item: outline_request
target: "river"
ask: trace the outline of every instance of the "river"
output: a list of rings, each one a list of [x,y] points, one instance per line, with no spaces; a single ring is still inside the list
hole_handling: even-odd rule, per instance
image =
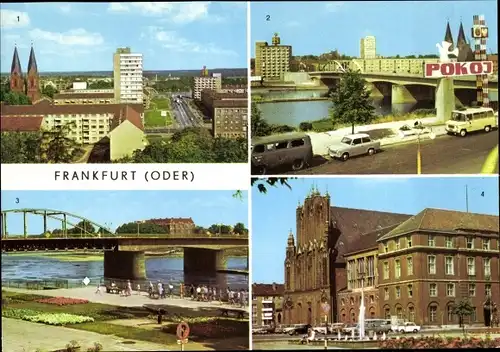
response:
[[[89,277],[92,281],[102,279],[104,270],[103,264],[103,260],[97,260],[89,261],[84,258],[80,261],[77,260],[67,261],[52,257],[36,255],[2,254],[1,270],[2,276],[2,280],[33,280],[52,279],[67,280],[71,282],[81,282],[85,277]],[[157,280],[168,281],[174,283],[178,283],[183,281],[183,258],[150,257],[146,257],[145,261],[147,278],[151,280]],[[248,289],[248,276],[242,275],[231,275],[227,274],[226,278],[229,287],[245,289]],[[247,270],[247,261],[246,257],[232,257],[227,260],[227,269]]]
[[[302,122],[319,120],[328,117],[332,103],[326,100],[320,101],[275,102],[257,103],[263,118],[272,124],[287,125],[296,127]],[[382,99],[374,101],[375,111],[378,115],[383,115],[407,113],[419,108],[434,108],[434,102],[420,102],[416,104],[395,104],[391,106],[390,98],[388,99]],[[261,96],[265,99],[273,98],[276,99],[305,99],[315,97],[320,97],[327,93],[327,90],[277,91],[265,91],[254,90],[254,93]]]

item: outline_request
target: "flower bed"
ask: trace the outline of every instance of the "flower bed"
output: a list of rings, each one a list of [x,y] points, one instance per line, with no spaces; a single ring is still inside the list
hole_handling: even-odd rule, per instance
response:
[[[62,306],[80,304],[85,304],[89,302],[88,300],[82,299],[69,298],[61,297],[51,297],[49,298],[39,299],[35,302],[41,303],[59,305],[57,306]]]
[[[380,347],[384,349],[427,349],[438,348],[436,349],[445,348],[493,348],[500,347],[500,338],[492,339],[471,338],[451,337],[447,338],[439,337],[418,337],[420,338],[408,337],[410,338],[393,339],[382,341],[380,343]]]
[[[43,314],[39,314],[35,315],[23,316],[22,319],[25,320],[37,323],[41,323],[51,325],[61,325],[76,324],[90,322],[94,322],[94,319],[92,317],[62,313],[47,313]]]
[[[192,321],[187,321],[190,327],[190,336],[200,338],[222,338],[230,336],[232,337],[248,335],[248,321],[244,322],[233,319],[224,319],[212,317],[203,317],[198,318],[186,319]],[[167,333],[175,333],[178,324],[170,324],[163,327],[161,330]]]
[[[27,316],[32,316],[37,315],[42,313],[40,312],[29,309],[10,308],[6,308],[2,309],[2,316],[7,318],[22,319]]]

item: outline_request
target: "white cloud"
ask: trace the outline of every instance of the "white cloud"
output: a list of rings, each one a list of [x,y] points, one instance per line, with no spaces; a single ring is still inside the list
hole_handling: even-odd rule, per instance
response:
[[[19,28],[26,27],[30,25],[30,20],[29,15],[25,12],[16,11],[12,10],[4,9],[0,9],[0,22],[1,28],[7,29],[12,28]]]
[[[328,12],[336,12],[345,4],[342,2],[330,2],[325,4],[325,10]]]
[[[64,4],[59,6],[59,10],[64,13],[68,13],[71,12],[72,8],[71,4]]]
[[[175,31],[166,31],[158,27],[153,26],[148,29],[151,36],[159,42],[164,47],[170,50],[180,52],[186,52],[202,54],[237,56],[237,53],[231,50],[220,48],[213,43],[200,43],[186,39],[180,35]]]
[[[30,36],[33,40],[40,40],[57,43],[59,45],[66,45],[93,46],[97,46],[103,44],[104,40],[100,33],[91,33],[82,28],[71,30],[67,32],[51,32],[42,30],[37,28],[32,30],[29,32]]]
[[[108,8],[108,12],[134,12],[134,10],[138,10],[141,14],[151,16],[162,16],[166,17],[165,20],[172,21],[178,23],[187,23],[206,18],[208,17],[209,2],[203,2],[200,1],[196,2],[183,2],[185,3],[178,2],[174,3],[170,2],[142,2],[120,3],[111,3]]]

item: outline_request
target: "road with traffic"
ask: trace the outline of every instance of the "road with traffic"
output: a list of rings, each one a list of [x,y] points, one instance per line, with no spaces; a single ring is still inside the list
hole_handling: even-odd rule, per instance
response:
[[[482,132],[470,134],[466,137],[460,137],[444,135],[433,140],[424,140],[420,143],[422,166],[422,174],[479,174],[488,158],[493,152],[494,148],[498,146],[498,129],[487,134]],[[372,156],[362,156],[350,159],[344,162],[336,160],[328,160],[321,157],[315,157],[311,167],[298,171],[280,172],[273,170],[273,174],[313,174],[317,175],[334,174],[417,174],[417,141],[382,147],[382,151]],[[494,159],[497,165],[493,167],[494,173],[498,174],[498,154]]]
[[[180,99],[175,95],[172,98],[172,106],[175,118],[175,122],[178,127],[183,128],[195,126],[198,126],[200,123],[196,116],[194,115],[184,97]]]

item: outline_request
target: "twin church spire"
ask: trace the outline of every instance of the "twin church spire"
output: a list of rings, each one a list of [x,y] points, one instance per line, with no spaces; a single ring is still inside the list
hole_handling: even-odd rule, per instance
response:
[[[17,48],[15,45],[10,74],[10,87],[11,91],[26,94],[30,99],[33,102],[40,98],[39,81],[39,74],[34,49],[32,45],[31,48],[28,64],[26,80],[24,78]]]
[[[456,47],[459,51],[458,61],[462,62],[467,61],[474,61],[474,55],[466,38],[464,29],[462,21],[460,25],[456,43]],[[452,44],[449,49],[451,52],[455,47],[455,45],[449,22],[448,21],[446,29],[444,40],[445,41]]]

